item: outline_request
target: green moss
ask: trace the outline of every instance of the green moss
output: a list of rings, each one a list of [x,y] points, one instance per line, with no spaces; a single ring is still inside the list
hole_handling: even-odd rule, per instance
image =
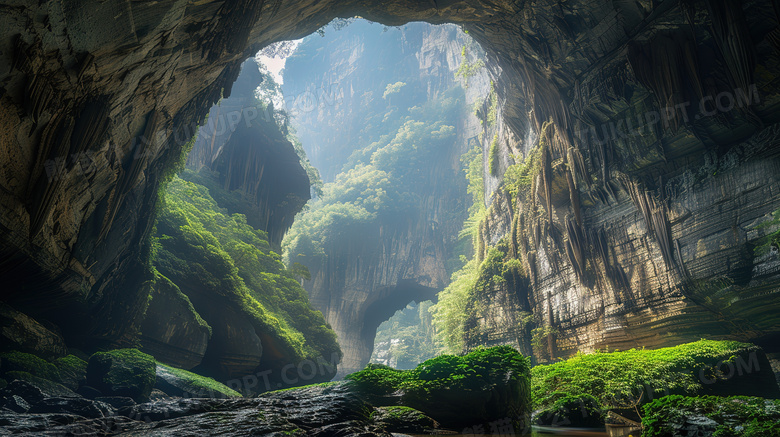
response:
[[[773,247],[777,250],[780,250],[780,209],[772,213],[772,219],[757,226],[756,229],[767,228],[776,228],[776,230],[766,235],[759,240],[754,251],[757,256],[761,256],[765,254]]]
[[[61,381],[64,385],[73,390],[77,389],[82,381],[86,378],[87,362],[73,355],[69,355],[65,357],[58,358],[53,362],[61,374]]]
[[[598,428],[603,426],[604,422],[603,412],[598,401],[594,396],[586,395],[567,395],[558,399],[549,407],[538,412],[535,417],[534,423],[538,425],[551,426],[563,426],[579,428]]]
[[[3,373],[15,371],[27,372],[32,375],[52,381],[57,382],[61,381],[60,373],[56,366],[32,354],[14,351],[0,354],[0,361],[2,361],[2,369]]]
[[[179,299],[183,301],[187,309],[193,316],[196,322],[201,328],[204,331],[208,333],[209,339],[212,335],[212,328],[200,315],[195,309],[189,297],[184,294],[178,286],[169,279],[160,273],[155,269],[153,269],[155,277],[155,281],[158,287],[166,287],[176,295]],[[153,299],[154,293],[153,291],[150,295],[150,299]]]
[[[700,394],[706,390],[699,376],[700,369],[709,369],[718,362],[746,356],[761,349],[753,345],[731,341],[715,341],[701,340],[696,342],[654,350],[631,350],[620,352],[599,352],[591,354],[580,354],[567,360],[549,365],[537,365],[532,370],[532,397],[535,409],[551,408],[556,401],[567,396],[589,395],[595,397],[603,408],[620,408],[630,406],[640,400],[644,402],[649,401],[649,396],[669,393],[695,395]],[[714,380],[718,375],[705,375]]]
[[[8,382],[4,379],[0,378],[0,389],[1,389],[5,388],[8,384]]]
[[[493,139],[489,151],[489,163],[490,175],[497,176],[499,172],[499,165],[500,163],[499,158],[499,154],[498,135],[496,134]]]
[[[230,215],[218,206],[204,186],[175,177],[167,187],[164,206],[158,220],[154,254],[154,265],[159,272],[174,283],[196,284],[205,292],[221,298],[252,321],[255,327],[274,338],[282,353],[291,360],[301,360],[340,352],[334,333],[326,323],[322,314],[311,307],[307,293],[281,261],[281,257],[271,250],[266,233],[248,226],[245,216],[238,214]]]
[[[33,375],[28,372],[18,371],[10,371],[4,375],[8,381],[19,380],[27,382],[41,390],[45,396],[53,397],[66,396],[64,397],[75,396],[74,392],[61,384],[50,380]]]
[[[87,384],[101,391],[104,395],[115,396],[129,396],[138,402],[142,402],[147,400],[156,381],[156,363],[153,357],[136,349],[118,349],[105,352],[97,352],[90,357],[87,369]]]
[[[346,379],[354,382],[358,391],[375,401],[391,395],[399,396],[403,405],[419,410],[447,426],[466,426],[491,418],[495,419],[508,417],[521,421],[530,407],[530,388],[529,384],[530,366],[528,360],[510,346],[497,346],[490,348],[479,348],[463,356],[443,355],[425,361],[412,370],[402,371],[379,365],[370,365],[364,370],[348,375]]]
[[[755,397],[746,397],[742,396],[728,397],[711,396],[689,397],[678,395],[671,395],[653,401],[643,407],[644,413],[642,420],[644,437],[664,437],[673,435],[676,428],[685,423],[686,418],[693,416],[704,416],[715,421],[717,425],[713,437],[766,437],[780,434],[780,400],[771,400]]]
[[[263,396],[284,392],[299,390],[317,387],[326,387],[335,386],[341,383],[338,381],[329,381],[331,382],[316,383],[302,386],[285,388],[277,390],[267,392],[263,393]]]
[[[178,388],[192,397],[213,397],[216,392],[226,397],[242,397],[241,394],[223,384],[220,383],[211,378],[205,377],[189,371],[165,365],[161,363],[157,363],[158,371],[161,369],[169,373],[182,382]]]

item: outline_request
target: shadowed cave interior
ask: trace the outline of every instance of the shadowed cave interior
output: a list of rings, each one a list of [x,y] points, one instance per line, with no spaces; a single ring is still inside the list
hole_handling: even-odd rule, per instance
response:
[[[0,157],[0,428],[4,434],[155,435],[416,435],[450,432],[473,435],[780,436],[780,323],[777,294],[780,281],[780,165],[778,89],[780,9],[771,1],[498,2],[458,1],[361,3],[348,1],[122,2],[9,2],[0,13]]]

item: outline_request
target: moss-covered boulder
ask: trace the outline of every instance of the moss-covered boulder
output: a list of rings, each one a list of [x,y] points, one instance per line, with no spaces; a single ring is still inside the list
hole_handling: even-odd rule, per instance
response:
[[[67,355],[69,356],[59,358],[54,361],[54,364],[58,369],[60,376],[60,382],[65,386],[74,391],[78,389],[84,382],[86,378],[87,362],[74,355]]]
[[[580,428],[599,428],[604,426],[604,417],[599,402],[595,397],[588,395],[568,395],[558,399],[548,408],[535,412],[533,418],[534,425],[549,426],[560,426]]]
[[[113,351],[95,353],[90,357],[87,368],[86,384],[95,388],[107,396],[127,396],[138,402],[147,401],[156,381],[156,363],[153,357],[134,349],[118,349]]]
[[[11,394],[21,394],[28,402],[35,402],[40,397],[77,397],[78,395],[68,388],[56,382],[35,376],[27,372],[17,371],[10,371],[5,376],[10,383],[5,389]],[[28,398],[30,393],[35,393],[32,398]]]
[[[660,399],[657,399],[643,407],[644,415],[642,420],[643,430],[643,437],[668,437],[693,435],[703,437],[761,437],[780,436],[780,400],[772,400],[756,397],[726,397],[712,396],[688,397],[677,395],[671,395]]]
[[[426,361],[409,371],[399,371],[385,367],[372,366],[346,377],[354,383],[357,391],[374,399],[379,396],[396,396],[400,404],[420,410],[447,428],[460,430],[466,427],[480,426],[500,420],[510,420],[516,429],[525,427],[530,413],[530,368],[528,360],[508,345],[489,348],[480,348],[464,356],[443,355]]]
[[[725,396],[740,395],[770,397],[780,396],[780,392],[767,357],[761,349],[755,345],[729,341],[701,341],[655,350],[632,350],[607,353],[580,354],[570,359],[549,365],[535,366],[532,370],[532,397],[535,410],[549,411],[556,408],[555,404],[565,398],[587,395],[596,399],[600,410],[613,410],[634,420],[639,420],[635,407],[670,394],[689,395],[718,395]]]
[[[158,363],[156,371],[156,383],[154,387],[172,396],[190,397],[199,398],[231,398],[242,397],[241,394],[218,382],[212,379],[184,370]]]
[[[0,354],[0,359],[2,374],[6,374],[9,372],[25,372],[37,377],[60,383],[60,373],[56,366],[35,355],[27,353],[14,351]]]
[[[438,427],[438,423],[423,413],[415,409],[403,406],[378,407],[371,415],[372,423],[379,428],[388,432],[401,433],[426,433],[430,432]]]

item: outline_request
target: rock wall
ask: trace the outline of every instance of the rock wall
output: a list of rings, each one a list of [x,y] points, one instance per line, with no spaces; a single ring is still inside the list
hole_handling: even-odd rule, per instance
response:
[[[704,338],[750,341],[776,352],[780,321],[777,316],[780,263],[776,246],[766,246],[764,237],[780,228],[772,214],[780,208],[780,147],[776,108],[777,88],[773,80],[776,71],[775,16],[758,3],[730,4],[691,2],[647,15],[627,46],[580,72],[569,95],[556,110],[567,122],[541,118],[526,142],[510,136],[502,139],[502,166],[532,155],[532,147],[544,152],[529,192],[513,203],[504,186],[494,185],[482,238],[490,245],[504,237],[517,247],[528,277],[529,284],[492,286],[478,292],[479,310],[471,319],[470,345],[512,343],[543,361],[598,349],[656,348]],[[555,60],[555,43],[541,36],[540,43],[551,48],[549,56]],[[631,21],[625,10],[617,10],[613,19]],[[620,38],[605,25],[602,39]],[[726,34],[736,42],[730,48],[722,44]]]
[[[698,280],[733,275],[733,268],[756,277],[735,284],[767,298],[775,289],[776,258],[753,259],[752,267],[734,263],[734,254],[756,241],[749,222],[767,220],[769,211],[776,210],[776,183],[766,178],[756,185],[741,177],[751,165],[772,167],[777,147],[771,132],[776,121],[777,15],[770,2],[665,1],[599,2],[542,0],[530,2],[463,0],[420,3],[406,0],[372,3],[347,1],[233,2],[171,0],[156,2],[71,1],[23,1],[4,6],[0,26],[0,139],[0,235],[3,300],[20,310],[58,325],[69,342],[123,343],[137,324],[146,298],[141,293],[142,267],[160,179],[180,155],[184,127],[200,121],[238,74],[241,61],[272,41],[302,37],[336,17],[358,15],[393,26],[414,20],[461,23],[484,48],[495,70],[505,125],[522,140],[551,120],[560,144],[549,163],[558,165],[555,190],[547,190],[546,207],[551,210],[553,191],[564,196],[555,203],[558,213],[566,211],[566,181],[564,166],[580,165],[572,183],[584,178],[586,168],[597,190],[576,186],[583,196],[577,225],[589,232],[612,222],[617,229],[606,235],[614,252],[633,253],[622,265],[644,320],[705,307],[687,296],[674,270]],[[559,240],[556,247],[534,244],[539,273],[534,290],[548,315],[554,310],[569,336],[560,349],[593,347],[608,332],[626,332],[631,322],[598,310],[616,294],[580,284],[568,271],[560,234],[565,218],[547,212],[549,225],[537,234]],[[626,139],[616,133],[604,148],[576,140],[576,133],[635,116],[686,103],[689,121],[674,121],[668,129],[655,123],[652,132]],[[612,172],[622,172],[668,201],[669,235],[660,246],[654,236],[642,236],[650,221],[638,220]],[[702,167],[713,152],[719,161],[738,144],[747,144],[744,161],[686,192],[665,194],[671,180]],[[756,84],[762,102],[694,121],[696,101],[722,92],[747,89]],[[731,321],[718,325],[731,332],[752,332],[753,339],[776,334],[775,307],[766,304],[746,328],[733,329]],[[693,193],[725,193],[734,185],[764,196],[747,204],[696,197]],[[675,212],[675,205],[708,214],[700,217]],[[710,310],[696,331],[709,333]],[[722,207],[738,216],[724,221],[717,212]],[[615,308],[629,308],[627,290]],[[740,292],[735,302],[758,303]],[[602,203],[615,214],[597,213]],[[628,220],[617,220],[622,207]],[[543,186],[553,187],[551,174]],[[693,222],[699,232],[686,231]],[[721,296],[708,290],[705,297]],[[662,301],[666,309],[654,309]]]

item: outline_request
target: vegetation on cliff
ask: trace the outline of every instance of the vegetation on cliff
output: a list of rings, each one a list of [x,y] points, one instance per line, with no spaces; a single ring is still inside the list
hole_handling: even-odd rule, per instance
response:
[[[328,327],[321,313],[311,308],[307,295],[292,273],[285,268],[279,255],[272,251],[264,232],[247,225],[245,216],[238,214],[229,215],[218,206],[205,187],[176,177],[168,184],[163,206],[158,219],[153,258],[154,265],[160,272],[176,283],[184,283],[201,288],[214,297],[220,297],[256,322],[263,330],[274,337],[286,348],[292,360],[320,356],[330,356],[331,352],[339,350],[333,331]]]
[[[382,221],[391,222],[407,214],[416,207],[419,188],[429,183],[423,168],[430,162],[443,154],[444,149],[452,146],[455,136],[454,124],[459,110],[463,104],[463,92],[461,88],[455,87],[436,100],[431,101],[422,106],[410,108],[405,116],[399,116],[396,109],[386,115],[397,120],[397,124],[378,140],[353,152],[343,170],[333,182],[325,184],[322,197],[312,202],[296,219],[283,244],[288,266],[297,261],[311,265],[310,259],[325,256],[325,247],[335,247],[341,236],[356,233],[365,226],[378,226]],[[387,125],[394,126],[392,119]]]

